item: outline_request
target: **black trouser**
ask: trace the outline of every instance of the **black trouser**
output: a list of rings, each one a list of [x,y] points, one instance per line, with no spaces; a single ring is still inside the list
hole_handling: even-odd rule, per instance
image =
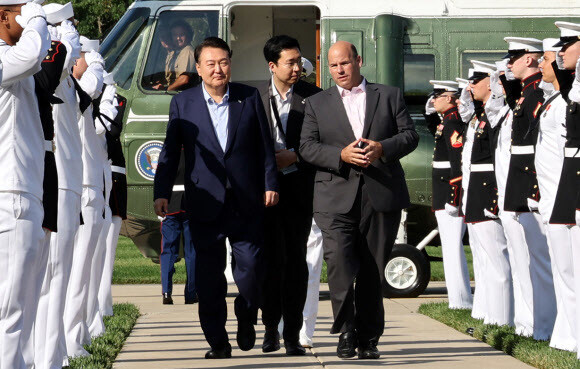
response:
[[[280,320],[283,316],[284,322],[283,337],[285,341],[298,341],[303,321],[302,314],[307,294],[308,274],[308,269],[306,261],[306,246],[312,223],[312,212],[308,206],[302,206],[306,203],[310,204],[312,199],[296,198],[306,194],[296,193],[296,188],[290,188],[294,181],[284,178],[280,179],[280,201],[277,206],[266,209],[265,220],[265,250],[267,275],[265,279],[262,310],[262,321],[267,329],[277,329]]]
[[[314,219],[322,232],[323,238],[324,257],[328,266],[328,277],[334,320],[330,333],[341,333],[356,330],[361,343],[379,339],[384,330],[384,314],[381,279],[385,265],[395,240],[401,215],[400,210],[384,213],[375,211],[366,191],[366,186],[362,183],[352,209],[345,214],[314,213]]]
[[[255,214],[251,217],[241,215],[237,210],[234,199],[228,194],[223,210],[216,220],[209,222],[201,222],[190,217],[190,226],[193,243],[196,253],[195,283],[199,301],[199,317],[201,326],[207,341],[213,349],[223,349],[228,342],[228,337],[225,327],[227,316],[226,296],[227,292],[227,281],[224,273],[226,266],[226,254],[225,237],[229,239],[232,249],[232,266],[233,276],[239,291],[234,303],[235,311],[238,320],[248,320],[255,324],[257,320],[257,311],[261,302],[264,268],[262,247],[263,239],[263,214]]]

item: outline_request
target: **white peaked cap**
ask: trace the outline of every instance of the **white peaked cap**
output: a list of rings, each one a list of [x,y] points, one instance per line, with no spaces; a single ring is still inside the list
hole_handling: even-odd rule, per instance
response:
[[[454,81],[442,80],[430,80],[429,83],[433,86],[434,90],[443,90],[447,92],[457,92],[458,90],[458,83]]]
[[[34,1],[32,0],[0,0],[0,6],[11,5],[18,5],[23,4]]]
[[[563,46],[571,42],[574,42],[580,40],[580,24],[560,21],[555,22],[555,24],[560,30],[561,33],[559,42],[553,46]]]
[[[554,24],[560,29],[561,33],[561,37],[580,36],[580,24],[576,23],[558,21]]]
[[[87,52],[94,51],[98,52],[100,47],[100,43],[99,40],[91,40],[84,36],[80,36],[81,50],[83,52]]]
[[[496,67],[495,64],[492,64],[475,60],[470,60],[473,65],[473,72],[471,73],[470,74],[468,79],[475,79],[484,78],[489,76],[494,72],[496,71]]]
[[[508,48],[510,51],[531,52],[543,52],[542,41],[534,38],[514,37],[505,37],[504,39],[508,44]]]
[[[548,51],[557,52],[562,48],[554,45],[559,42],[559,39],[555,38],[547,38],[543,40],[543,47],[544,51]]]
[[[313,64],[306,58],[302,57],[302,67],[305,73],[305,76],[307,76],[313,73],[314,69]]]
[[[104,83],[107,85],[111,85],[115,84],[115,82],[114,77],[112,73],[109,73],[105,71],[104,74]]]
[[[47,23],[52,24],[57,24],[63,21],[74,17],[74,13],[72,4],[73,3],[69,2],[63,5],[55,3],[51,3],[44,6],[43,7],[46,14]]]
[[[466,88],[469,83],[470,82],[466,79],[460,78],[456,78],[456,80],[458,83],[458,87],[459,89],[463,89]]]

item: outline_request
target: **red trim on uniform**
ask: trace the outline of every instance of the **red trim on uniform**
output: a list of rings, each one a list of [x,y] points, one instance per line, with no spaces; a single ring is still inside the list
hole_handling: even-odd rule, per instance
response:
[[[462,176],[455,178],[449,181],[450,184],[453,184],[457,182],[462,180]]]
[[[186,213],[185,212],[184,210],[182,210],[175,212],[171,213],[167,213],[166,216],[174,215],[182,213]]]
[[[59,49],[61,45],[64,45],[61,42],[57,41],[51,41],[56,43],[55,48],[56,52],[53,54],[51,59],[45,59],[42,61],[43,63],[48,62],[54,62],[56,55],[57,55],[61,52],[60,51]]]
[[[536,84],[536,86],[534,86],[534,89],[536,89],[538,84],[539,84],[540,79],[536,78],[531,82],[524,86],[523,85],[522,92],[526,90],[529,86]],[[538,75],[542,73],[540,72],[538,72],[526,78],[525,80],[530,80],[528,79],[534,78]]]
[[[539,101],[534,111],[533,110],[533,115],[535,119],[537,116],[537,114],[542,105],[541,101],[540,103]]]

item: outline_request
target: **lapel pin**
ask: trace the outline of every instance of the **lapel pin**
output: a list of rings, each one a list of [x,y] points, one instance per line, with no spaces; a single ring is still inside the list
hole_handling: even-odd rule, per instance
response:
[[[302,102],[302,104],[305,104],[305,99],[303,99]]]

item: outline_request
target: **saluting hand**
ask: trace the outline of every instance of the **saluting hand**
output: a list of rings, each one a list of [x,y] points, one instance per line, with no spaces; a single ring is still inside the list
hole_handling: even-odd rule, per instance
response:
[[[341,151],[341,159],[346,163],[352,164],[366,168],[370,163],[365,156],[365,150],[359,147],[359,143],[361,142],[361,138],[353,142],[346,147]]]
[[[365,158],[366,158],[368,162],[367,166],[379,158],[383,155],[383,151],[382,144],[376,141],[368,140],[370,139],[361,138],[362,142],[367,144],[368,145],[364,148]]]
[[[156,215],[163,218],[167,215],[168,211],[168,200],[164,198],[159,198],[155,200],[154,204],[154,208]]]
[[[279,195],[277,192],[273,191],[266,191],[264,195],[264,201],[265,207],[269,207],[274,206],[278,203],[279,199]]]

